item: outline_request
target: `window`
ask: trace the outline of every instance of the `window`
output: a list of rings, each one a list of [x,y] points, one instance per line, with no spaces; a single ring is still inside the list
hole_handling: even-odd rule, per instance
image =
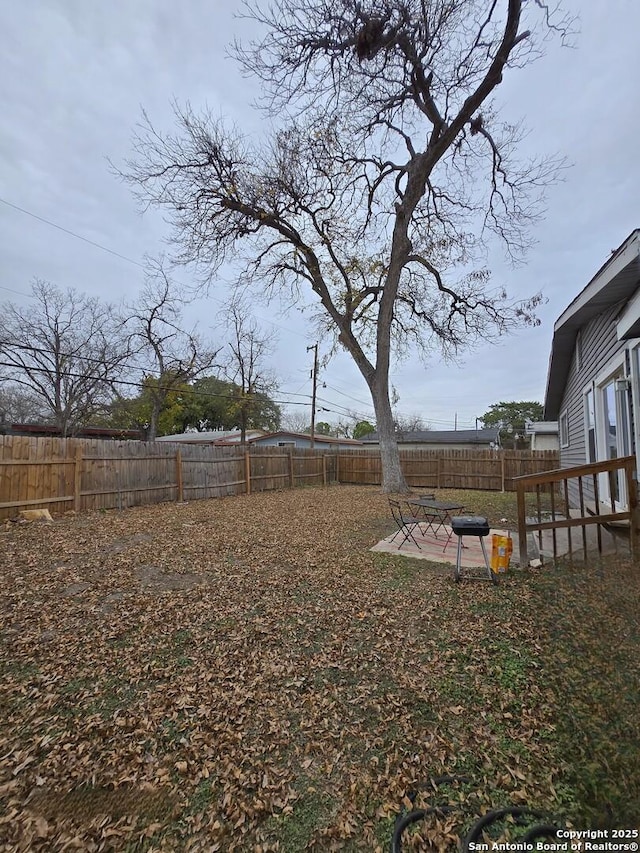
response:
[[[295,446],[295,441],[279,441],[278,444],[279,447],[282,447]]]
[[[587,462],[596,462],[596,430],[595,407],[595,397],[593,389],[589,389],[584,396],[585,421],[586,439],[586,452]]]
[[[568,419],[568,415],[567,411],[560,414],[559,423],[560,444],[563,448],[569,446],[569,436]]]

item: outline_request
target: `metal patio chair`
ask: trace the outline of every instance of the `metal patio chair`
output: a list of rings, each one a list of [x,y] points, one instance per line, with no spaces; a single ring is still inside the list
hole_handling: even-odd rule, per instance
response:
[[[408,539],[420,550],[420,546],[416,540],[413,532],[417,526],[420,531],[420,524],[423,523],[423,519],[411,515],[407,515],[402,512],[402,508],[400,502],[389,498],[389,503],[392,515],[398,529],[390,541],[393,542],[399,534],[403,533],[403,538],[398,547],[399,550]]]

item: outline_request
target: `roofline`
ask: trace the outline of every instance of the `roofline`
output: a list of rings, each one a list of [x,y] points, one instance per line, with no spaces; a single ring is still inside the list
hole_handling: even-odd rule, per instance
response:
[[[436,443],[440,444],[451,443],[451,436],[456,436],[460,437],[459,443],[488,443],[499,440],[500,429],[497,427],[487,427],[476,430],[472,429],[467,430],[417,431],[409,431],[396,433],[396,439],[398,443]],[[379,437],[371,439],[363,437],[362,443],[369,444],[379,444]],[[411,435],[416,432],[427,433],[432,432],[432,435],[428,435],[423,438],[415,438]],[[377,432],[373,433],[377,436]]]
[[[611,280],[636,258],[640,250],[640,229],[635,229],[631,233],[600,268],[585,287],[574,299],[560,316],[554,325],[554,333],[560,330],[581,309],[587,306],[592,299],[609,284]],[[615,304],[616,299],[611,305]]]
[[[570,367],[578,331],[597,314],[610,309],[623,300],[631,297],[637,286],[637,279],[640,275],[640,229],[634,229],[630,234],[601,267],[560,316],[554,325],[554,331],[549,358],[543,415],[545,420],[557,420]],[[619,277],[615,287],[608,293],[607,288]]]

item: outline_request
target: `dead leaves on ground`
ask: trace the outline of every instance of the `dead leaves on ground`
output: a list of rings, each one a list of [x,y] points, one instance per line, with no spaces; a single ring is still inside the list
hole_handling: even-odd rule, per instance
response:
[[[388,511],[386,501],[375,488],[317,488],[62,518],[47,526],[10,526],[0,533],[3,576],[0,796],[6,809],[0,821],[0,850],[263,851],[387,849],[394,817],[412,785],[439,773],[466,770],[474,784],[449,794],[465,821],[501,799],[555,808],[563,768],[554,735],[560,692],[542,678],[553,646],[541,632],[536,593],[526,578],[509,579],[497,589],[482,584],[455,586],[441,567],[408,572],[403,558],[382,558],[367,551]],[[422,827],[425,838],[453,839],[453,822]],[[482,495],[473,496],[479,512]]]

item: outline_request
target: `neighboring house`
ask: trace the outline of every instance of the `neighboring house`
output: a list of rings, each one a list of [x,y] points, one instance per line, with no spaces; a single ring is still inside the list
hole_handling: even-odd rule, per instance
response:
[[[269,446],[311,448],[311,435],[304,433],[298,433],[286,431],[278,431],[273,433],[269,433],[249,439],[248,443],[254,446]],[[314,438],[313,449],[327,449],[332,450],[362,447],[362,441],[345,438],[339,438],[316,434]]]
[[[218,430],[214,431],[197,431],[163,436],[159,436],[156,440],[166,442],[175,442],[198,445],[235,444],[241,442],[241,433],[236,430]],[[263,430],[253,430],[246,430],[246,440],[261,436],[265,434]]]
[[[494,449],[500,446],[499,428],[484,428],[476,430],[421,431],[398,433],[396,437],[399,447],[404,449]],[[379,444],[378,432],[372,432],[362,437],[362,443],[366,446],[375,446]]]
[[[548,375],[544,411],[545,419],[558,420],[561,467],[569,467],[638,453],[640,439],[640,230],[635,230],[611,256],[555,323]],[[610,504],[611,498],[608,475],[603,474],[598,476],[600,498]],[[626,503],[622,474],[613,485],[616,502]],[[578,505],[578,495],[570,493],[571,503]]]
[[[530,439],[530,449],[534,451],[557,450],[559,449],[558,421],[540,421],[538,422],[527,422],[525,425],[525,433]]]

